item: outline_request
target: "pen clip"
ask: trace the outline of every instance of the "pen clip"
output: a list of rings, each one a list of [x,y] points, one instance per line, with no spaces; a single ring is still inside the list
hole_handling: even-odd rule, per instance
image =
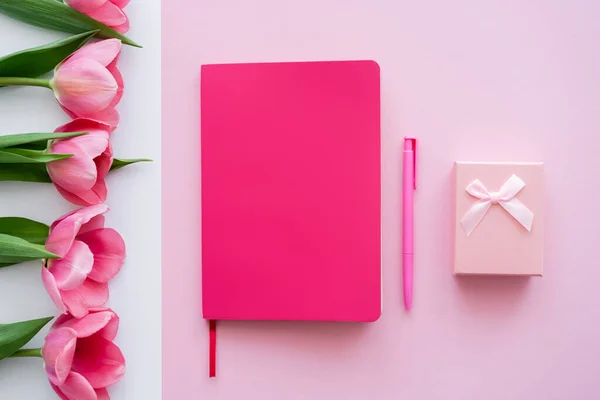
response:
[[[413,182],[414,188],[416,191],[417,185],[417,139],[414,137],[405,137],[405,142],[410,141],[412,145],[409,147],[411,147],[414,154],[413,155]]]

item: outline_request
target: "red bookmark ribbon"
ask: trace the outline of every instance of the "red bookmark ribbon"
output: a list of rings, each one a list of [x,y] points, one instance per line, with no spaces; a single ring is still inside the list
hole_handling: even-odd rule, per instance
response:
[[[216,375],[216,320],[210,320],[209,323],[209,377],[215,377]]]

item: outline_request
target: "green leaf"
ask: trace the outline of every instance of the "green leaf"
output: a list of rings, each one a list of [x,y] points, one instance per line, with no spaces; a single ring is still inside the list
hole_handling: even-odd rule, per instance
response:
[[[6,149],[0,149],[0,163],[14,164],[35,163],[47,163],[71,157],[73,154],[49,154],[44,151],[24,149],[14,148],[10,148]]]
[[[52,70],[62,61],[79,48],[95,35],[99,31],[95,30],[77,35],[42,46],[21,51],[0,58],[0,76],[5,77],[29,77],[33,78],[43,75]]]
[[[31,243],[19,237],[4,234],[0,234],[0,263],[18,263],[33,260],[51,258],[59,258],[61,257],[46,250],[43,245]]]
[[[18,237],[32,243],[42,245],[44,244],[49,234],[49,226],[40,222],[25,218],[15,217],[0,217],[0,234],[5,234]]]
[[[0,136],[0,148],[13,147],[20,146],[24,144],[42,142],[46,142],[49,140],[73,137],[80,136],[85,134],[88,132],[68,132],[64,133],[62,132],[60,133],[27,133],[13,134]]]
[[[26,321],[10,324],[0,324],[0,359],[4,359],[17,352],[22,347],[28,343],[39,331],[53,319],[53,316],[44,318]]]
[[[154,160],[148,159],[120,159],[114,158],[113,161],[110,171],[113,171],[132,164],[140,162],[151,162]]]
[[[72,33],[80,33],[98,30],[98,36],[105,38],[116,38],[120,40],[125,44],[131,45],[137,47],[142,47],[113,29],[78,11],[56,0],[0,0],[0,12],[5,14],[10,17],[32,25],[48,29]]]
[[[52,181],[46,169],[46,164],[0,164],[0,181],[12,181],[35,182],[51,183]]]
[[[49,226],[39,222],[24,218],[14,217],[2,217],[0,220],[0,233],[18,237],[34,244],[43,245],[45,242],[49,234]],[[0,268],[2,268],[16,264],[18,262],[9,262],[5,263],[0,263]]]
[[[49,144],[47,140],[41,140],[43,141],[34,142],[23,144],[18,146],[18,148],[22,149],[39,150],[46,150]]]

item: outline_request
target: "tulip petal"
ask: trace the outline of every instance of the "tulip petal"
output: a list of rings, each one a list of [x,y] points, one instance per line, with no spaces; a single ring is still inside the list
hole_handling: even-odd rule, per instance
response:
[[[59,186],[60,185],[55,184],[56,189],[63,198],[73,204],[81,206],[86,206],[97,205],[103,203],[103,201],[89,202],[82,199],[82,198],[75,194],[67,191]]]
[[[83,131],[88,131],[87,135],[56,141],[50,146],[50,153],[63,154],[75,154],[72,157],[47,164],[48,172],[55,185],[70,193],[82,198],[86,204],[98,204],[103,202],[107,195],[102,196],[98,199],[87,199],[80,194],[92,190],[98,182],[98,165],[94,159],[99,157],[101,161],[108,157],[112,164],[112,151],[109,141],[109,132],[111,128],[107,125],[93,120],[89,125],[81,122],[68,128],[75,126]],[[105,165],[101,164],[102,181],[106,175]],[[96,126],[104,127],[104,130],[94,130]],[[74,199],[77,204],[82,203]],[[64,126],[58,129],[65,129]],[[98,186],[102,187],[102,182]]]
[[[50,384],[52,388],[59,397],[62,400],[70,400],[60,389],[60,388],[51,382],[50,383]]]
[[[113,29],[122,34],[123,34],[127,33],[130,29],[130,22],[128,17],[126,15],[126,20],[123,24],[111,27],[113,28]]]
[[[125,259],[125,244],[121,236],[115,229],[105,228],[92,231],[78,236],[78,239],[87,244],[94,256],[94,264],[92,270],[88,273],[88,278],[100,282],[107,282],[115,276],[120,271]]]
[[[102,122],[86,118],[77,118],[77,119],[60,127],[56,128],[55,132],[87,132],[87,134],[80,136],[71,138],[55,140],[50,147],[50,152],[58,154],[71,154],[79,152],[83,152],[93,159],[103,154],[111,149],[109,140],[112,129],[109,125]],[[109,153],[112,154],[112,149]]]
[[[103,180],[102,182],[98,182],[89,190],[76,193],[72,193],[72,195],[76,196],[79,202],[78,202],[74,204],[79,204],[80,201],[82,205],[101,204],[106,200],[107,194],[106,186]]]
[[[75,119],[82,117],[78,115],[71,111],[65,107],[59,102],[57,101],[59,106],[60,106],[63,111],[72,118]]]
[[[89,313],[89,308],[103,306],[108,300],[109,295],[108,286],[106,283],[100,283],[87,278],[80,286],[73,290],[67,291],[61,291],[63,301],[72,315],[77,318],[82,318]]]
[[[99,179],[92,189],[92,191],[96,196],[98,198],[102,200],[103,203],[106,200],[107,196],[107,188],[106,183],[104,179],[100,180]]]
[[[54,277],[46,267],[42,267],[42,281],[45,288],[49,296],[56,306],[61,313],[67,313],[67,308],[62,299],[62,297],[57,285]]]
[[[95,391],[90,383],[81,375],[75,372],[71,372],[68,376],[66,380],[63,384],[59,386],[60,389],[67,398],[74,400],[97,400],[97,396]]]
[[[114,340],[117,334],[119,328],[120,320],[119,316],[111,310],[109,310],[113,315],[111,319],[108,323],[103,329],[98,332],[98,336],[99,335],[107,340],[112,341]]]
[[[88,221],[85,225],[83,225],[79,231],[79,235],[93,230],[104,228],[105,222],[105,218],[103,215],[99,215],[95,217],[94,217]]]
[[[107,390],[104,388],[102,389],[96,389],[96,392],[98,400],[110,400],[110,397]]]
[[[90,308],[88,316],[98,314],[103,315],[92,324],[89,320],[85,326],[79,326],[79,321],[85,320],[87,316],[81,319],[77,319],[69,314],[63,314],[58,317],[57,318],[51,328],[53,330],[63,327],[73,327],[77,332],[78,337],[83,337],[90,336],[95,333],[111,341],[116,337],[118,331],[120,319],[118,315],[110,308]],[[109,322],[105,322],[107,318]]]
[[[120,117],[118,112],[114,108],[113,110],[110,106],[104,110],[97,112],[87,116],[87,118],[96,120],[104,123],[110,126],[111,132],[115,130],[118,125],[120,121]],[[68,115],[72,118],[79,118],[80,116],[76,114],[69,110],[59,103],[58,104],[63,110]]]
[[[117,67],[118,60],[121,54],[119,54],[114,61],[110,63],[107,67],[108,71],[112,74],[118,86],[117,94],[107,109],[113,109],[120,101],[123,95],[124,87],[124,80],[120,71]]]
[[[97,177],[97,173],[96,166],[92,158],[85,154],[82,150],[78,150],[79,154],[69,153],[57,153],[58,148],[54,147],[52,152],[58,154],[75,154],[68,158],[51,162],[47,164],[47,170],[50,177],[55,184],[68,191],[73,192],[89,190],[96,183]]]
[[[110,125],[112,131],[114,131],[118,125],[120,121],[120,116],[117,110],[109,106],[109,107],[104,110],[89,115],[89,117],[103,122]],[[72,114],[67,113],[70,115]]]
[[[121,379],[125,372],[125,360],[121,351],[118,346],[111,341],[97,335],[86,338],[79,339],[77,345],[77,350],[73,362],[72,369],[83,376],[95,388],[104,388],[116,383]]]
[[[94,264],[94,256],[87,244],[75,239],[68,253],[62,259],[52,259],[48,261],[48,269],[54,277],[58,289],[62,291],[67,290],[73,290],[83,283],[91,271]]]
[[[106,1],[102,6],[87,13],[86,14],[92,18],[105,24],[109,26],[117,26],[123,24],[127,19],[125,13],[116,5],[110,1]]]
[[[100,131],[104,131],[110,133],[111,129],[110,125],[107,124],[101,121],[89,118],[76,118],[76,119],[55,129],[55,132],[81,132]],[[100,133],[95,136],[103,137]],[[63,141],[67,141],[71,139],[63,139]],[[88,135],[84,135],[89,137],[89,132]]]
[[[60,314],[55,320],[50,330],[52,331],[53,330],[58,329],[64,326],[64,324],[73,318],[71,315],[67,314]]]
[[[77,51],[66,60],[65,64],[74,61],[82,59],[89,59],[97,62],[106,67],[119,55],[122,45],[121,41],[117,39],[107,39],[86,45]]]
[[[42,356],[44,360],[45,368],[47,374],[51,382],[59,386],[64,384],[71,370],[77,343],[77,339],[76,330],[67,327],[53,330],[46,336],[42,350]]]
[[[79,214],[83,209],[76,209],[65,214],[57,219],[51,224],[50,228],[50,232],[52,232],[56,226],[63,221],[69,219],[69,217],[75,216]]]
[[[108,174],[112,165],[114,159],[112,149],[110,142],[109,142],[107,147],[103,153],[99,156],[93,159],[94,160],[98,174],[98,179],[104,179]]]
[[[95,184],[90,190],[73,193],[87,204],[99,204],[104,202],[107,197],[107,189],[105,179],[106,176],[110,170],[113,160],[112,153],[112,149],[109,143],[107,150],[102,154],[94,159],[98,176]]]
[[[117,94],[118,90],[118,85],[114,77],[106,68],[96,61],[85,58],[73,61],[69,60],[59,67],[51,83],[58,101],[66,108],[77,115],[83,117],[88,117],[107,108]]]
[[[122,9],[126,7],[129,4],[130,0],[108,0],[110,1],[114,4],[121,8]]]
[[[74,143],[93,159],[101,156],[105,152],[106,152],[110,145],[109,139],[110,135],[110,130],[96,130],[86,129],[88,134],[70,139],[70,143]]]
[[[76,10],[86,14],[104,5],[108,0],[64,0],[65,4],[72,8],[76,9]]]
[[[56,322],[53,328],[56,327],[67,327],[72,329],[75,331],[78,338],[85,338],[97,333],[109,340],[113,340],[116,335],[116,331],[118,328],[119,318],[111,309],[105,309],[102,311],[94,312],[90,311],[90,313],[81,319],[77,319],[67,315],[66,318]],[[108,328],[108,331],[104,331]],[[110,336],[114,333],[114,336]]]
[[[100,204],[78,209],[68,213],[56,220],[50,227],[50,233],[45,245],[47,250],[63,257],[69,250],[76,236],[79,232],[81,227],[86,224],[95,217],[105,213],[109,210],[105,204]]]

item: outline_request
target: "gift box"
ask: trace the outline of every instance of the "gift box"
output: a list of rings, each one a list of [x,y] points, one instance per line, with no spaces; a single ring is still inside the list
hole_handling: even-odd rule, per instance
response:
[[[543,180],[543,163],[491,163],[455,162],[455,226],[454,273],[458,275],[468,274],[499,275],[543,276],[544,187]]]

